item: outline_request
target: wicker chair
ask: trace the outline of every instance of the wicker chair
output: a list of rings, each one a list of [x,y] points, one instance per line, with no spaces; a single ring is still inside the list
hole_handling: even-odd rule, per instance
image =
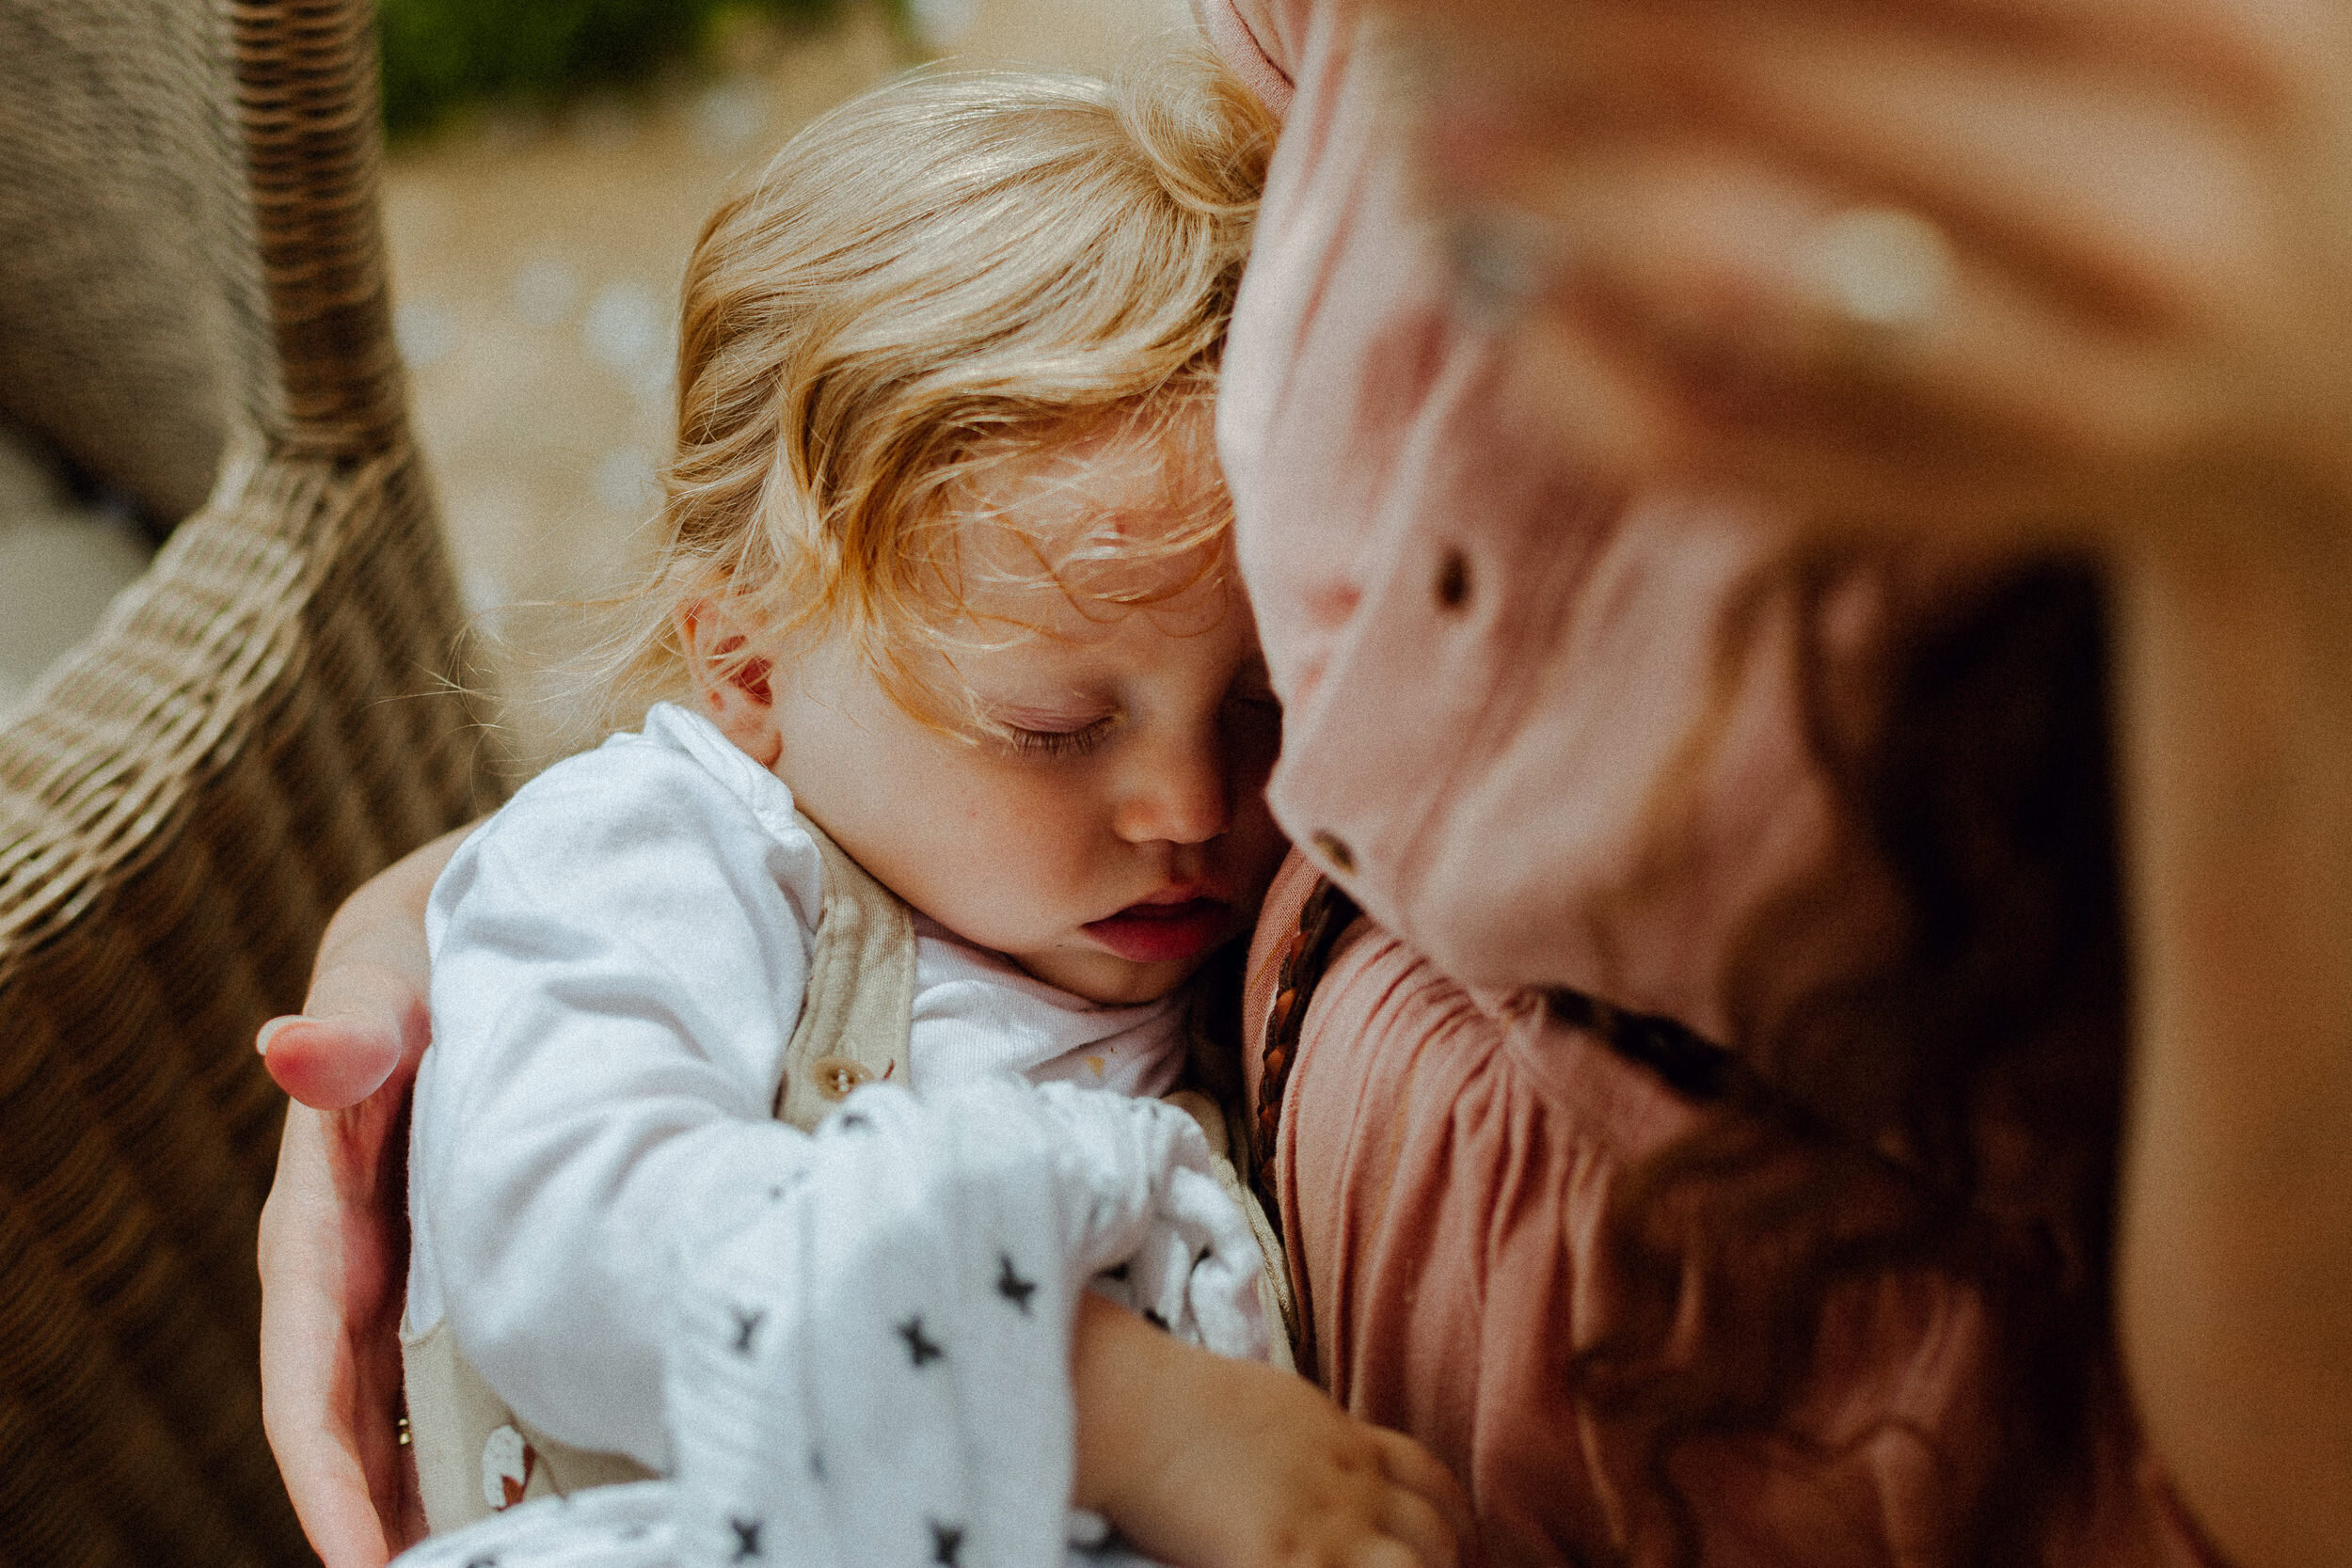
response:
[[[0,413],[168,517],[208,494],[97,632],[41,682],[28,709],[0,735],[0,1565],[294,1563],[310,1560],[261,1435],[255,1223],[270,1178],[282,1105],[251,1048],[258,1022],[298,1004],[323,919],[358,879],[484,804],[460,704],[438,680],[459,613],[406,422],[374,215],[377,143],[371,22],[364,0],[0,0]]]

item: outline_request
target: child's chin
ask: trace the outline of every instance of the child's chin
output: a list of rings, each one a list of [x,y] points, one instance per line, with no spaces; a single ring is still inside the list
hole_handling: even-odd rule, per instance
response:
[[[1040,980],[1089,1001],[1108,1006],[1136,1006],[1164,999],[1199,970],[1203,959],[1199,956],[1179,961],[1143,963],[1126,959],[1109,953],[1056,953],[1019,960],[1026,971]]]

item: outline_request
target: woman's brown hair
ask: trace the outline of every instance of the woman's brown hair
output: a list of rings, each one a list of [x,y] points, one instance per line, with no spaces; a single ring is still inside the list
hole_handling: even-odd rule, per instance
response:
[[[1792,557],[1758,581],[1740,635],[1797,638],[1810,746],[1841,807],[1900,893],[1904,920],[1884,953],[1793,998],[1775,987],[1791,934],[1837,885],[1794,888],[1742,933],[1732,967],[1740,1049],[1697,1129],[1631,1171],[1612,1199],[1604,1243],[1631,1296],[1619,1328],[1569,1362],[1571,1384],[1593,1409],[1641,1433],[1649,1483],[1669,1508],[1665,1540],[1633,1542],[1629,1560],[1696,1565],[1705,1550],[1698,1511],[1675,1480],[1676,1457],[1696,1443],[1731,1443],[1798,1466],[1836,1460],[1792,1418],[1805,1392],[1840,1372],[1820,1332],[1831,1297],[1905,1279],[1938,1278],[1974,1297],[1987,1329],[1986,1426],[1948,1472],[1963,1479],[1947,1561],[2010,1567],[2047,1560],[2130,1440],[2109,1323],[2114,1180],[2125,1039],[2124,984],[2100,589],[2087,567],[2057,558],[1970,571],[1968,586],[1894,604],[1873,658],[1829,660],[1820,641],[1826,603],[1841,586],[1887,564],[1865,552],[1819,548]]]

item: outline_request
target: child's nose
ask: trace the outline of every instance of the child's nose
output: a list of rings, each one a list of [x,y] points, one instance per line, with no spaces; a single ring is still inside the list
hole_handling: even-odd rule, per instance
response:
[[[1190,741],[1139,752],[1115,807],[1115,828],[1120,837],[1130,843],[1167,842],[1192,844],[1209,840],[1227,831],[1231,818],[1230,793],[1220,749],[1212,741]]]

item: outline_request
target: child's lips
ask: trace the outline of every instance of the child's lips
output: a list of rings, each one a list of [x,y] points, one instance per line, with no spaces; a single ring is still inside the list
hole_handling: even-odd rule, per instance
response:
[[[1197,957],[1217,944],[1231,931],[1232,906],[1223,899],[1198,896],[1175,902],[1145,902],[1133,905],[1111,916],[1086,924],[1082,928],[1103,945],[1124,958],[1140,963],[1178,962]]]

